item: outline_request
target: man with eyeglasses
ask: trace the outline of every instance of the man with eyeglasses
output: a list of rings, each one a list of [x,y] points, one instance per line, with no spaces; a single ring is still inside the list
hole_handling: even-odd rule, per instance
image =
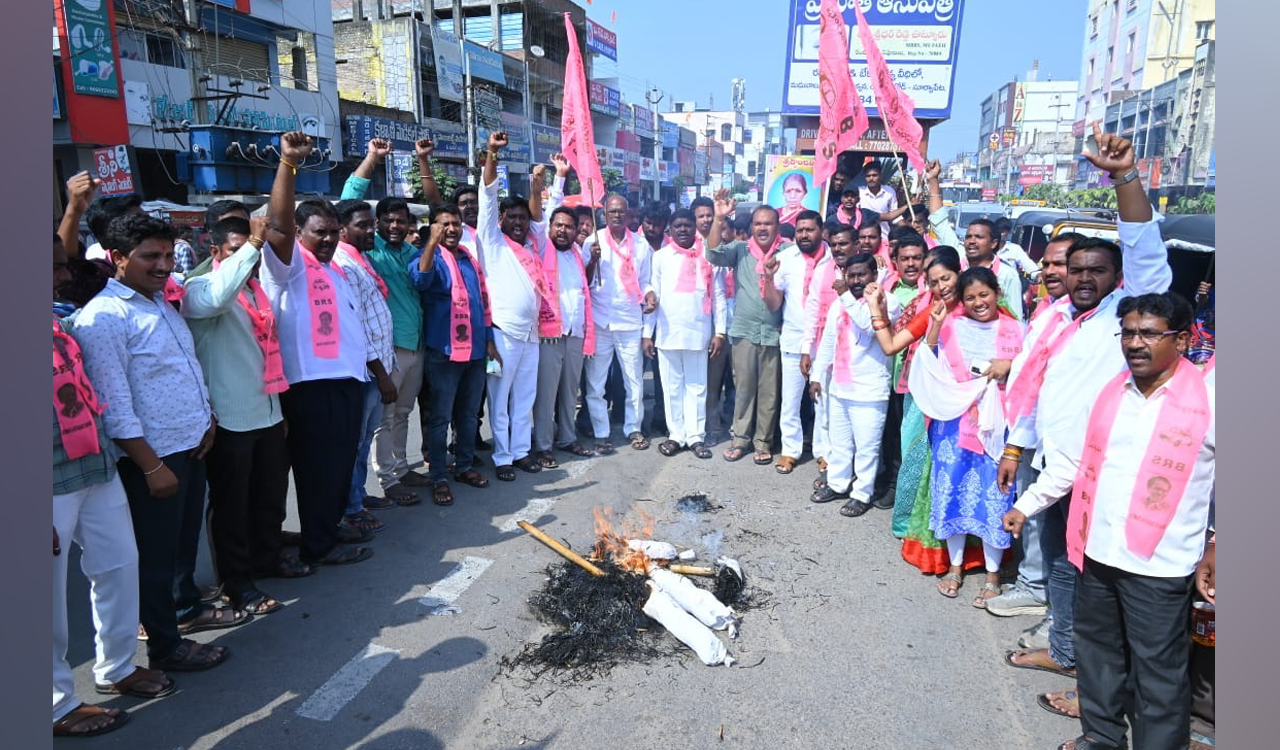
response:
[[[1004,517],[1005,529],[1017,536],[1026,518],[1049,507],[1070,492],[1071,501],[1066,530],[1067,554],[1073,569],[1079,570],[1074,638],[1079,676],[1081,736],[1060,747],[1086,750],[1128,747],[1126,713],[1133,726],[1135,750],[1187,747],[1190,736],[1190,635],[1188,631],[1193,575],[1206,548],[1216,453],[1215,389],[1183,355],[1189,343],[1193,309],[1182,296],[1168,292],[1124,297],[1110,316],[1121,327],[1109,349],[1120,349],[1128,366],[1106,381],[1095,399],[1081,406],[1078,420],[1084,428],[1050,448],[1043,473]]]
[[[1119,211],[1118,227],[1120,246],[1099,237],[1075,240],[1067,251],[1066,295],[1031,322],[1021,353],[1011,362],[1006,393],[1006,414],[1011,427],[999,469],[999,486],[1005,492],[1014,487],[1017,469],[1024,449],[1036,449],[1036,469],[1044,466],[1043,457],[1082,435],[1088,425],[1084,408],[1095,401],[1103,386],[1125,369],[1125,359],[1114,338],[1121,326],[1115,312],[1122,299],[1143,294],[1165,292],[1173,279],[1159,225],[1163,217],[1153,211],[1136,169],[1132,142],[1114,134],[1103,134],[1097,122],[1093,123],[1098,153],[1085,153],[1090,162],[1111,174]],[[1073,628],[1076,571],[1067,558],[1067,524],[1070,502],[1065,498],[1057,503],[1058,512],[1047,512],[1041,534],[1041,549],[1049,574],[1047,593],[1053,615],[1048,649],[1023,649],[1005,654],[1008,665],[1075,675]],[[1042,697],[1054,708],[1071,716],[1076,711],[1074,690]]]

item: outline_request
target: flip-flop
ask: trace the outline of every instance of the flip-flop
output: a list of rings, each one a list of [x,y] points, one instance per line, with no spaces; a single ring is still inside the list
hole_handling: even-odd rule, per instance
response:
[[[393,501],[398,505],[402,507],[416,505],[421,503],[422,499],[417,493],[410,490],[403,484],[396,484],[384,490],[385,496]]]
[[[596,455],[605,456],[616,454],[616,448],[610,441],[597,441],[595,445],[594,451]]]
[[[641,432],[637,431],[630,434],[628,438],[631,447],[636,450],[647,450],[650,446],[650,442]]]
[[[567,445],[558,447],[558,449],[580,457],[594,457],[597,453],[576,443],[572,443]]]
[[[437,482],[433,489],[432,499],[434,504],[438,506],[449,506],[453,504],[453,498],[450,487],[447,482]]]
[[[796,459],[784,455],[779,457],[775,466],[776,472],[783,475],[787,475],[793,472],[796,465]]]
[[[1076,670],[1061,667],[1052,662],[1052,658],[1048,653],[1048,649],[1022,649],[1015,651],[1006,651],[1004,657],[1005,663],[1012,667],[1042,671],[1074,678],[1076,674]],[[1043,652],[1045,656],[1053,666],[1049,666],[1038,664],[1028,664],[1018,663],[1014,661],[1015,656],[1028,654],[1038,652]]]
[[[121,710],[81,704],[63,717],[53,724],[53,737],[89,737],[104,734],[119,728],[129,721],[129,714]],[[72,727],[99,715],[106,715],[111,722],[96,729],[80,732],[72,731]]]
[[[742,446],[732,446],[723,452],[723,456],[726,461],[735,462],[745,457],[748,452],[747,448]]]
[[[157,670],[136,667],[134,671],[124,679],[118,682],[106,685],[102,684],[95,684],[95,692],[104,695],[119,695],[145,699],[151,699],[163,697],[172,694],[176,689],[176,683],[161,672]],[[137,687],[137,683],[145,681],[163,685],[160,690],[153,692],[144,691]]]
[[[1037,696],[1037,704],[1045,710],[1053,714],[1073,719],[1079,719],[1080,715],[1079,697],[1076,690],[1065,690],[1060,693],[1041,694]],[[1054,698],[1074,705],[1075,713],[1061,709],[1054,705]]]

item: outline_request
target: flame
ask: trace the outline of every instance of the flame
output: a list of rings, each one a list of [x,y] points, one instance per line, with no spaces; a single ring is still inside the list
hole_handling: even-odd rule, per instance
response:
[[[641,551],[628,546],[628,539],[651,539],[654,522],[654,516],[635,508],[639,521],[639,527],[629,524],[624,527],[614,526],[612,507],[593,507],[594,527],[597,539],[592,551],[592,558],[596,560],[611,558],[621,568],[638,574],[647,574],[654,562]]]

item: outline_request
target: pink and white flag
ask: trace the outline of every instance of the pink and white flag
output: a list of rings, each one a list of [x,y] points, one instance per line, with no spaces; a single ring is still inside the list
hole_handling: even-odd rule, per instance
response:
[[[850,73],[847,29],[837,0],[822,0],[820,10],[819,67],[820,103],[820,121],[816,142],[822,145],[815,158],[814,177],[816,183],[823,186],[836,169],[839,154],[853,147],[868,128],[869,120]]]
[[[561,151],[576,173],[582,188],[579,195],[566,197],[565,206],[586,205],[601,208],[605,190],[605,185],[597,157],[583,62],[574,28],[568,12],[564,16],[569,52],[565,65],[565,76],[562,107],[561,136]]]
[[[894,83],[892,75],[877,45],[866,19],[857,3],[849,3],[854,8],[857,18],[859,35],[863,45],[879,115],[892,142],[906,154],[911,164],[919,171],[925,171],[926,164],[919,147],[923,137],[923,129],[914,116],[914,101],[908,94]]]

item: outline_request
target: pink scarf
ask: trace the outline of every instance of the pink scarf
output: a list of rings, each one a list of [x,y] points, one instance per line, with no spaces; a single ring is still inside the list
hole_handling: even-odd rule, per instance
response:
[[[833,378],[835,382],[843,384],[853,384],[852,362],[853,332],[852,320],[848,311],[842,308],[838,323],[835,359],[833,369]]]
[[[1202,370],[1202,374],[1206,376],[1216,368],[1216,351],[1205,364]]]
[[[802,293],[802,303],[807,302],[810,287],[816,266],[827,254],[828,248],[827,243],[823,242],[817,252],[811,255],[801,252],[800,254],[806,265]],[[832,262],[827,265],[834,266],[834,258]]]
[[[101,447],[98,439],[95,416],[103,413],[105,406],[98,402],[96,393],[83,368],[83,355],[76,341],[63,330],[55,317],[52,324],[53,336],[53,368],[52,401],[59,428],[62,444],[68,459],[74,460],[90,454],[101,453]]]
[[[815,317],[816,332],[813,341],[820,342],[824,332],[827,319],[827,314],[831,305],[837,298],[836,291],[832,288],[838,269],[833,256],[830,261],[824,267],[823,273],[818,282],[819,286],[818,295],[818,313]]]
[[[925,239],[928,249],[932,249],[938,245],[938,241],[932,237],[926,236]]]
[[[311,331],[313,355],[324,359],[338,359],[340,352],[340,326],[337,296],[329,277],[312,251],[298,243],[295,248],[303,258],[305,268],[309,303],[311,314]],[[345,280],[345,273],[336,265],[328,264],[329,268]],[[327,331],[321,317],[324,313],[330,315],[330,324]]]
[[[969,370],[954,331],[954,319],[964,316],[964,308],[959,304],[944,323],[940,336],[943,350],[949,366],[957,382],[965,382],[976,377]],[[995,359],[1013,359],[1021,351],[1023,335],[1022,325],[1000,307],[998,323]],[[985,449],[979,433],[979,419],[977,401],[960,417],[958,446],[981,455],[985,454]]]
[[[683,257],[680,274],[675,285],[675,291],[685,293],[692,293],[697,291],[697,278],[701,277],[704,288],[703,311],[706,315],[712,312],[713,293],[712,274],[711,264],[706,260],[704,254],[699,248],[695,237],[695,244],[686,250],[673,241],[668,244],[675,252]]]
[[[1096,307],[1090,311],[1081,315],[1063,329],[1063,316],[1055,314],[1048,325],[1031,345],[1027,359],[1020,372],[1006,394],[1005,403],[1010,423],[1034,411],[1047,370],[1047,365],[1069,342],[1085,321],[1091,317],[1100,307]]]
[[[1134,484],[1125,525],[1127,549],[1144,559],[1151,558],[1183,498],[1210,423],[1208,393],[1203,379],[1195,366],[1180,357],[1173,377],[1168,381],[1154,431],[1149,441]],[[1094,509],[1098,481],[1110,435],[1116,426],[1117,415],[1130,373],[1126,368],[1104,387],[1090,414],[1083,454],[1074,484],[1067,526],[1068,558],[1081,571]],[[1169,485],[1164,498],[1150,498],[1147,487],[1158,479]]]
[[[642,297],[634,261],[634,235],[628,229],[621,244],[615,241],[607,227],[603,234],[612,253],[620,259],[619,275],[623,287],[626,292],[640,302]],[[622,247],[625,243],[628,249],[626,253],[622,252]]]
[[[179,283],[171,276],[166,279],[164,291],[164,299],[169,302],[174,303],[179,302],[185,294],[185,287]]]
[[[339,250],[343,252],[360,266],[373,279],[384,299],[388,299],[389,291],[383,279],[375,271],[361,252],[357,250],[354,246],[348,243],[340,241],[337,246]]]
[[[583,352],[584,356],[593,356],[595,352],[596,340],[591,296],[588,281],[579,246],[575,243],[571,252],[581,276],[584,301],[584,337]]]
[[[891,293],[894,287],[901,279],[900,275],[894,266],[890,264],[889,269],[883,281],[882,287],[887,294]],[[916,288],[920,292],[925,292],[928,286],[923,272],[918,276]]]
[[[782,241],[781,235],[777,235],[766,253],[761,247],[753,235],[748,241],[748,248],[752,256],[756,258],[756,263],[755,270],[759,278],[758,280],[761,297],[763,301],[765,281],[764,283],[765,267],[766,263],[774,256]]]
[[[1045,296],[1038,301],[1034,310],[1029,320],[1033,321],[1042,313],[1052,305],[1056,300],[1048,296]]]
[[[736,281],[735,274],[733,269],[726,269],[724,276],[725,293],[726,299],[734,299],[736,292]]]
[[[540,310],[540,336],[544,338],[559,338],[563,332],[562,317],[562,310],[559,303],[559,258],[557,253],[562,252],[572,255],[583,280],[582,287],[584,299],[584,356],[594,355],[595,343],[594,325],[589,287],[579,248],[576,242],[569,250],[559,251],[549,241],[543,251],[542,266],[549,291],[556,299],[555,316],[554,321],[547,316],[552,309],[544,302]]]
[[[451,362],[469,362],[472,357],[472,326],[469,294],[462,277],[457,259],[452,252],[442,247],[439,253],[450,273],[451,281],[451,294],[450,329],[453,333],[449,357]],[[475,258],[464,245],[459,244],[458,249],[467,256],[478,278],[484,316],[485,327],[492,325],[487,287],[484,275]]]
[[[853,217],[845,211],[842,203],[837,207],[836,218],[842,224],[853,226],[856,230],[857,226],[854,222]]]
[[[264,385],[263,392],[268,395],[282,393],[288,389],[288,383],[284,373],[274,314],[265,291],[256,279],[248,278],[246,286],[248,290],[242,289],[237,296],[237,301],[249,316],[252,328],[252,333],[264,356]],[[220,267],[221,262],[215,258],[212,265],[215,271]]]

